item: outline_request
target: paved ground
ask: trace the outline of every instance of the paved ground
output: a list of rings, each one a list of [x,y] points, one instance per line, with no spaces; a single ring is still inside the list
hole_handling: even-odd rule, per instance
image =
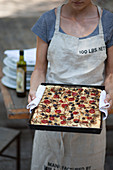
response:
[[[61,3],[64,0],[48,0],[50,1],[44,0],[29,0],[31,1],[25,0],[0,0],[0,17],[27,17],[38,16],[45,11],[51,9]]]
[[[31,1],[25,0],[0,0],[0,17],[25,17],[40,16],[40,14],[41,14],[45,11],[51,9],[56,6],[60,4],[66,0],[48,0],[50,1],[44,0],[29,0]],[[107,9],[109,9],[112,13],[113,11],[113,0],[107,1],[109,0],[93,0],[94,2]]]
[[[31,32],[30,29],[37,19],[43,12],[52,8],[56,6],[62,2],[64,0],[30,0],[32,1],[24,0],[0,0],[0,38],[1,42],[0,49],[0,56],[4,55],[3,54],[3,51],[7,49],[27,48],[31,48],[35,47],[36,42],[35,37]],[[6,115],[6,111],[4,105],[1,93],[0,94],[0,126],[7,127],[8,127],[21,130],[22,134],[21,135],[21,170],[30,170],[31,159],[32,147],[33,131],[30,130],[27,126],[27,120],[8,120]],[[112,170],[113,168],[113,130],[109,131],[107,131],[107,152],[105,170]],[[14,160],[9,159],[5,158],[0,158],[0,170],[15,170],[16,165]],[[15,154],[15,144],[14,142],[8,150],[7,153],[11,154]],[[112,115],[108,117],[107,124],[112,126],[113,122],[113,115]],[[1,56],[0,59],[1,61]]]

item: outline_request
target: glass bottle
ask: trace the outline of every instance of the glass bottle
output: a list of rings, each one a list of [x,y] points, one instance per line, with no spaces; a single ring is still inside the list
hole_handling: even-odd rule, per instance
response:
[[[24,61],[24,51],[22,50],[20,50],[20,54],[19,61],[17,63],[17,75],[16,84],[16,88],[17,96],[20,97],[25,97],[26,95],[26,61]]]

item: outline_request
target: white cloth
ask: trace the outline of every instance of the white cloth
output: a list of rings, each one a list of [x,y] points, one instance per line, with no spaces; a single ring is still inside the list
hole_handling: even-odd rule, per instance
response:
[[[59,32],[60,19],[60,15],[61,7],[59,7],[57,11],[55,31],[54,35],[49,46],[47,58],[50,63],[50,67],[48,70],[48,75],[47,82],[52,83],[58,83],[87,84],[91,84],[100,85],[103,83],[104,79],[103,75],[104,71],[104,63],[106,59],[106,51],[103,32],[102,26],[101,19],[99,25],[99,35],[89,38],[85,39],[81,39]],[[34,140],[31,170],[42,170],[53,169],[57,170],[72,169],[79,169],[104,170],[105,149],[106,143],[106,139],[105,120],[103,123],[103,127],[102,131],[100,135],[90,134],[69,133],[51,132],[46,132],[36,131]],[[100,8],[99,11],[100,14]]]
[[[36,59],[36,48],[31,48],[33,49],[24,49],[24,58],[27,64],[30,65],[35,65]],[[3,53],[6,55],[8,56],[6,57],[10,57],[12,61],[17,62],[19,59],[19,50],[7,50]]]
[[[39,86],[36,92],[36,98],[30,102],[27,106],[27,109],[30,109],[30,113],[32,113],[32,110],[37,106],[38,106],[39,103],[42,97],[45,90],[46,86],[40,85]]]
[[[106,104],[105,101],[104,101],[106,97],[106,92],[104,89],[101,93],[99,103],[99,110],[104,113],[103,121],[104,120],[107,118],[108,114],[108,108],[110,107],[110,103],[107,102]]]

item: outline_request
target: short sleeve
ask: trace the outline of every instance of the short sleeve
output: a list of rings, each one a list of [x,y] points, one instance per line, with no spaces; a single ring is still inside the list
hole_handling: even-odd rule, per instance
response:
[[[47,25],[45,16],[45,12],[37,21],[33,26],[31,29],[32,31],[33,32],[38,36],[44,41],[47,43],[48,43],[47,38]]]
[[[109,36],[107,44],[107,48],[111,48],[109,47],[113,46],[113,25],[109,30],[108,38]]]
[[[112,13],[109,11],[104,9],[103,12],[102,19],[103,27],[104,35],[105,39],[106,47],[109,48],[112,46],[113,46],[113,13]]]

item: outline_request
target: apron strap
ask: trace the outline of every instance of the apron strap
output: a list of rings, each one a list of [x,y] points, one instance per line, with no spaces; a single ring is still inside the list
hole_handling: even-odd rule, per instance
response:
[[[63,6],[59,6],[57,9],[56,20],[55,28],[55,32],[59,32],[60,23],[60,19],[61,7]]]
[[[101,9],[98,5],[97,7],[99,14],[100,19],[99,24],[99,34],[103,34],[104,37],[103,31],[103,28],[101,18]]]

